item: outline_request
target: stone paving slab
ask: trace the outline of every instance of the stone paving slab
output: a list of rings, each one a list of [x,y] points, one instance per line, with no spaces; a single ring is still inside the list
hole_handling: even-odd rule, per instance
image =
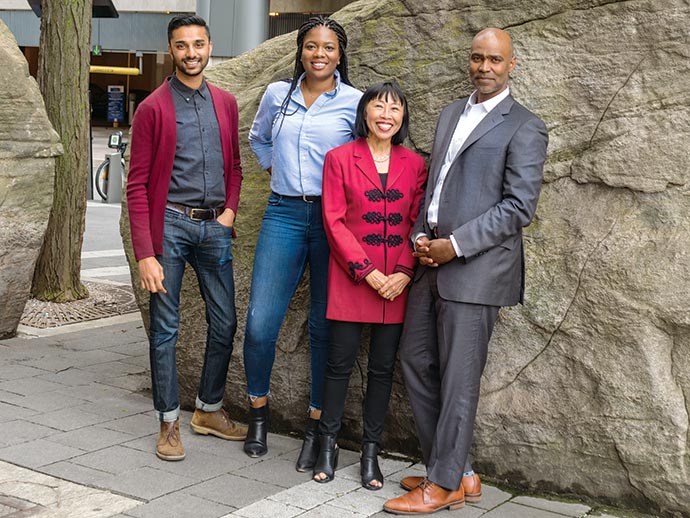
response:
[[[228,514],[234,510],[234,508],[223,505],[201,498],[181,492],[171,494],[161,497],[128,511],[128,516],[139,518],[159,518],[163,517],[168,518],[216,518],[223,515]]]
[[[104,491],[82,486],[32,471],[0,461],[0,489],[2,493],[32,503],[36,506],[41,506],[32,510],[30,516],[34,517],[67,518],[103,518],[128,511],[141,504],[136,500]]]
[[[578,518],[585,515],[591,511],[591,507],[578,503],[572,503],[549,500],[526,496],[518,496],[511,501],[514,503],[535,508],[549,511],[560,514],[565,516]]]
[[[36,414],[25,419],[25,420],[53,428],[58,430],[67,431],[74,430],[88,426],[102,423],[110,419],[93,413],[86,412],[77,407],[70,407],[54,411],[41,414]]]
[[[70,460],[54,463],[40,468],[40,472],[87,486],[104,489],[110,488],[116,475],[100,470],[91,468],[81,465],[75,463]]]
[[[119,493],[129,495],[146,501],[175,492],[181,489],[194,485],[200,481],[187,476],[181,476],[173,474],[148,466],[145,466],[140,468],[127,472],[125,476],[115,477],[109,487],[110,489]]]
[[[525,506],[511,502],[508,502],[481,516],[484,518],[562,518],[564,515],[557,513],[532,507]],[[587,516],[585,514],[580,516]]]
[[[57,383],[70,387],[88,385],[99,381],[99,377],[95,374],[73,367],[66,368],[57,372],[46,372],[38,376],[38,378]]]
[[[2,428],[3,432],[0,436],[0,446],[6,447],[27,442],[51,435],[55,430],[45,426],[22,420],[15,420],[3,423]]]
[[[132,439],[132,435],[114,430],[109,429],[102,426],[89,426],[77,430],[73,430],[58,434],[51,435],[49,441],[80,449],[88,452],[95,451],[119,444]]]
[[[481,508],[485,510],[491,510],[510,500],[513,496],[513,495],[496,487],[494,487],[483,483],[482,488],[482,496],[481,501],[473,505]]]
[[[26,409],[34,410],[37,412],[48,412],[82,404],[86,401],[68,393],[63,393],[59,390],[54,392],[34,394],[27,396],[16,394],[10,392],[0,391],[0,401],[7,403]]]
[[[38,468],[55,462],[72,458],[84,454],[83,450],[51,442],[44,439],[37,439],[37,440],[26,442],[5,448],[0,449],[0,459],[8,461],[25,467],[34,468]]]
[[[271,484],[242,477],[238,475],[230,474],[226,474],[207,481],[197,484],[185,490],[185,492],[204,499],[232,507],[236,509],[242,508],[280,492],[284,490],[282,487]]]

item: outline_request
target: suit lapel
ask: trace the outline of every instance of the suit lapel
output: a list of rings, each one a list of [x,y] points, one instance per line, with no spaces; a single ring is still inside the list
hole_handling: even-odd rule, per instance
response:
[[[401,176],[406,166],[406,155],[401,145],[393,145],[391,149],[391,154],[386,185],[388,190]]]
[[[510,95],[502,101],[488,114],[482,120],[469,135],[456,155],[455,160],[459,156],[471,145],[495,127],[503,122],[504,118],[510,111],[510,109],[514,101]]]
[[[450,116],[448,124],[443,128],[438,128],[444,131],[443,135],[438,135],[441,139],[441,144],[438,148],[438,151],[432,154],[433,159],[429,176],[429,186],[435,186],[440,172],[441,167],[445,159],[451,140],[460,117],[464,110],[469,97],[462,102],[458,104],[454,112]]]
[[[359,138],[355,143],[353,151],[353,154],[356,166],[365,177],[376,187],[380,190],[382,190],[381,182],[368,146],[365,138]]]

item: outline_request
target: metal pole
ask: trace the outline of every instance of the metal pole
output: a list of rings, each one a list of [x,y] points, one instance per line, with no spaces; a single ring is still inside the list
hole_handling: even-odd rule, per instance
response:
[[[108,154],[110,159],[108,175],[107,196],[107,203],[120,203],[122,200],[122,162],[121,164],[122,156],[120,152],[116,150],[116,152]]]
[[[94,200],[93,189],[94,182],[93,171],[93,138],[92,125],[93,109],[91,101],[91,90],[89,90],[89,149],[88,166],[89,170],[87,188],[87,200]]]

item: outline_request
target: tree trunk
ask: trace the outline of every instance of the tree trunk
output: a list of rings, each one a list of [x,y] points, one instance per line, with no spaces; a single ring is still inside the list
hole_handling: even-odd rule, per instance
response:
[[[89,159],[89,106],[88,95],[92,0],[42,0],[41,30],[39,56],[38,83],[45,102],[49,119],[60,136],[65,153],[56,159],[56,166],[53,204],[42,248],[34,273],[32,295],[37,299],[58,302],[66,302],[87,297],[89,292],[80,282],[81,255],[86,209],[86,195]]]

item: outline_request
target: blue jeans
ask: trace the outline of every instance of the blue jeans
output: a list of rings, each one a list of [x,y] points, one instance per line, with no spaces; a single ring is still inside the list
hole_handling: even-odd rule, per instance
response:
[[[310,408],[320,409],[322,405],[324,376],[328,353],[328,324],[326,318],[328,264],[330,251],[324,229],[320,201],[311,203],[298,199],[290,199],[271,193],[265,213],[256,247],[244,344],[244,360],[248,394],[252,397],[263,397],[270,393],[270,378],[275,356],[275,348],[280,328],[288,307],[308,263],[310,274],[310,297],[309,336],[311,360],[311,377]]]
[[[156,256],[163,268],[165,293],[152,293],[150,299],[150,356],[154,407],[160,421],[174,421],[179,415],[179,400],[175,350],[178,334],[180,293],[185,266],[188,261],[196,273],[201,294],[205,303],[207,327],[206,348],[203,368],[195,407],[208,411],[215,411],[221,407],[237,323],[234,300],[234,286],[232,262],[232,229],[222,225],[215,220],[193,221],[188,216],[170,209],[166,209],[164,224],[164,243],[163,256]]]

